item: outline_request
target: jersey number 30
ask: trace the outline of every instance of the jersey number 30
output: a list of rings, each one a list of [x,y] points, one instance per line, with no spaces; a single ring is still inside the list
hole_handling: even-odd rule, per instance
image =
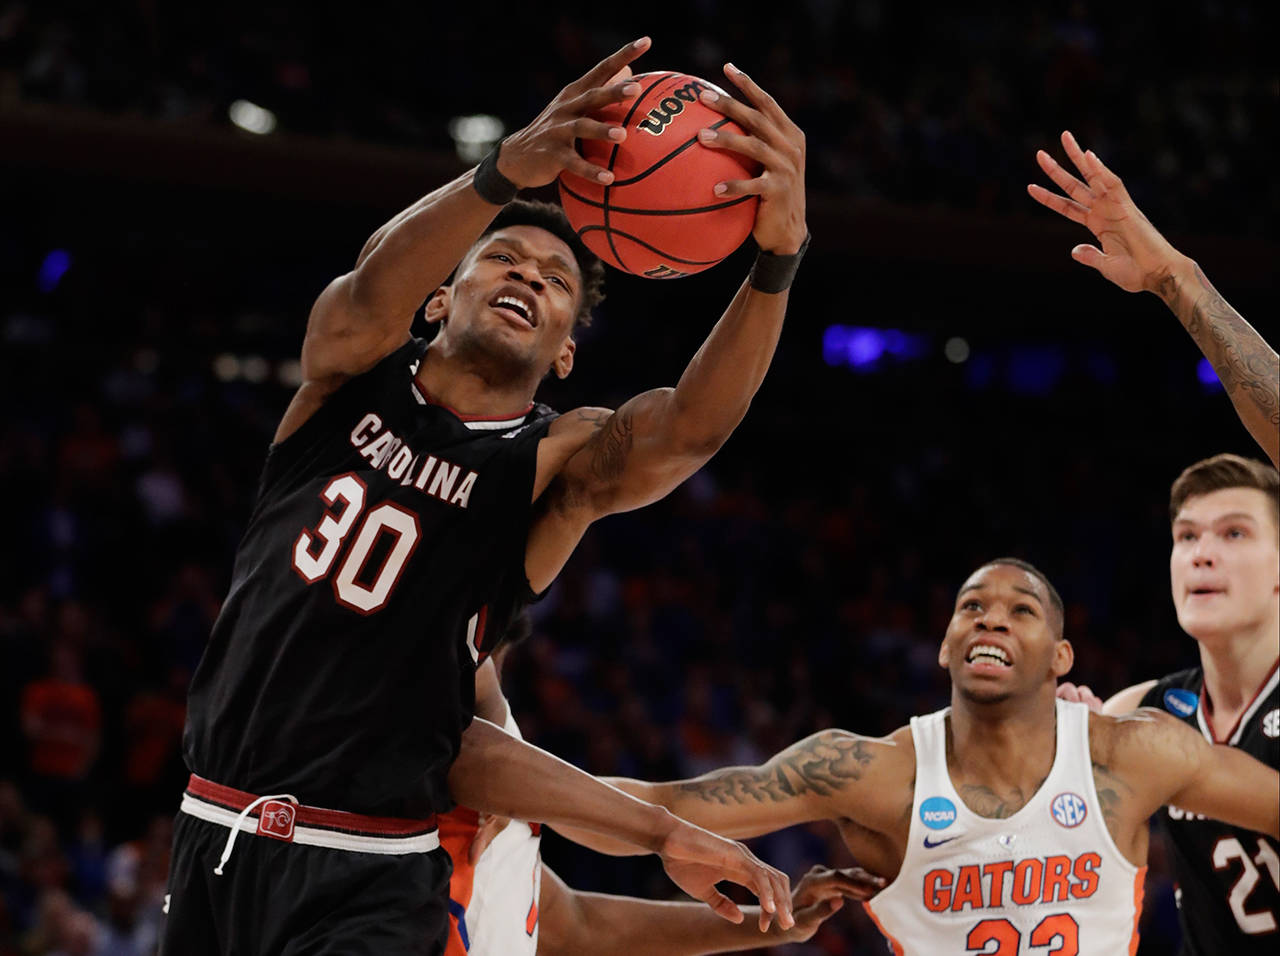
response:
[[[292,549],[292,566],[307,584],[314,584],[329,575],[343,549],[344,543],[358,523],[353,542],[346,549],[331,581],[336,601],[362,614],[371,614],[384,607],[420,537],[418,518],[414,513],[392,502],[384,502],[364,512],[367,487],[359,477],[350,473],[332,478],[319,495],[329,508],[315,527],[301,531]],[[366,568],[379,543],[383,544],[381,561],[375,569]],[[383,540],[388,534],[392,539],[388,548]]]
[[[984,954],[988,956],[1019,956],[1021,941],[1021,934],[1008,919],[986,919],[975,925],[966,937],[966,952]],[[1032,931],[1029,938],[1029,945],[1034,948],[1056,945],[1046,956],[1079,956],[1078,936],[1079,928],[1074,918],[1065,912],[1046,916]],[[995,943],[995,949],[988,948]]]

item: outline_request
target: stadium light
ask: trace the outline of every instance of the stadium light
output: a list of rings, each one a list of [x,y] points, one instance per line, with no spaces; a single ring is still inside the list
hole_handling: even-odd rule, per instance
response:
[[[887,357],[900,361],[920,359],[928,349],[925,336],[892,329],[839,325],[828,326],[823,335],[823,359],[830,366],[846,366],[858,372],[873,372],[879,370],[882,359]]]
[[[216,377],[221,381],[225,382],[234,381],[241,373],[241,363],[237,357],[228,353],[223,353],[215,358],[213,364],[213,370]]]
[[[968,360],[970,356],[970,347],[967,341],[961,337],[953,337],[948,339],[944,346],[944,355],[952,364],[961,364]]]
[[[1201,358],[1197,365],[1196,371],[1197,377],[1202,386],[1208,391],[1217,391],[1222,389],[1222,383],[1208,358]]]
[[[497,117],[485,114],[478,114],[455,117],[448,122],[448,129],[458,155],[464,162],[475,163],[482,159],[502,137],[505,130],[504,123]]]
[[[277,128],[277,118],[271,111],[244,99],[239,99],[231,103],[228,112],[231,122],[238,127],[252,133],[259,135],[268,135]]]
[[[37,285],[41,292],[48,294],[56,288],[71,266],[72,258],[68,251],[60,249],[54,249],[48,253],[42,262],[37,277]]]

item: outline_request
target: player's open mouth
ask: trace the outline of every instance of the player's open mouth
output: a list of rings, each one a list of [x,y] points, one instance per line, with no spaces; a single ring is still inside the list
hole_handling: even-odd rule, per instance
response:
[[[506,313],[509,318],[517,319],[519,323],[531,328],[536,327],[537,321],[536,310],[532,302],[519,296],[511,294],[501,294],[489,304],[497,311]]]
[[[1007,668],[1012,666],[1012,662],[1008,654],[1002,649],[993,645],[985,644],[975,644],[969,651],[966,657],[966,662],[972,664],[988,664]]]

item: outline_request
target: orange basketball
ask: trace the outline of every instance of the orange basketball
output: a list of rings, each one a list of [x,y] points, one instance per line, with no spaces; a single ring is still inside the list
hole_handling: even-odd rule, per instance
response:
[[[628,138],[620,144],[605,140],[580,141],[581,155],[616,174],[608,187],[565,171],[559,178],[559,194],[564,210],[583,242],[605,262],[626,272],[653,278],[676,278],[701,271],[729,256],[751,233],[758,203],[756,196],[722,197],[712,191],[717,182],[755,178],[760,165],[738,153],[702,146],[696,135],[707,127],[743,132],[737,124],[699,102],[700,91],[718,86],[696,77],[671,71],[636,75],[642,90],[636,98],[614,104],[597,114],[597,118],[626,128]]]

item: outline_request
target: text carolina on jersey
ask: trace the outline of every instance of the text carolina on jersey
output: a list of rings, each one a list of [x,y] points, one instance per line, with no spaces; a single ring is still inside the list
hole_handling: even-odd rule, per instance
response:
[[[379,416],[371,412],[364,415],[350,434],[351,442],[376,470],[385,470],[388,476],[406,486],[412,485],[428,494],[457,507],[467,509],[470,496],[478,476],[475,471],[469,471],[458,481],[462,467],[428,454],[422,458],[389,430],[385,430]]]

